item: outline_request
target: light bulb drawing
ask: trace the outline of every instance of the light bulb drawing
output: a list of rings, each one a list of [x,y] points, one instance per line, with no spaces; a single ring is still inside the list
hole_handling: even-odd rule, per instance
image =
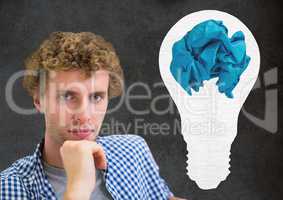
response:
[[[187,15],[178,21],[167,33],[161,45],[159,55],[159,68],[162,79],[178,109],[181,121],[181,129],[184,139],[187,144],[188,157],[187,164],[187,173],[190,178],[195,181],[201,189],[212,189],[217,187],[221,181],[225,180],[229,174],[230,148],[237,134],[238,117],[240,110],[257,79],[260,66],[260,55],[258,46],[256,41],[250,30],[237,18],[227,13],[215,10],[204,10]],[[183,48],[187,48],[193,54],[187,55],[185,51],[184,56],[177,51]],[[219,28],[224,31],[227,27],[227,38],[218,35]],[[219,72],[219,67],[214,64],[222,65],[222,72]],[[204,62],[206,63],[202,65],[206,70],[201,69],[199,65]],[[205,41],[202,34],[210,39]],[[178,66],[183,64],[181,73]],[[216,49],[217,53],[210,53]],[[202,47],[206,48],[205,53]],[[179,63],[178,59],[183,59]],[[186,41],[180,41],[184,39],[185,37]],[[212,58],[212,55],[218,55]],[[208,30],[209,36],[206,35]]]

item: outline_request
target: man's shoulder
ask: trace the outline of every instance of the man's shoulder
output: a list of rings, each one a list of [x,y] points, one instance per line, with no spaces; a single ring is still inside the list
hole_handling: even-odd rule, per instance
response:
[[[27,156],[17,160],[13,163],[7,168],[0,172],[0,180],[1,196],[0,194],[1,199],[28,199],[28,194],[27,185],[28,181],[32,178],[31,173],[31,156]]]
[[[107,135],[101,136],[100,135],[99,140],[119,142],[120,141],[126,142],[124,141],[139,142],[144,142],[144,141],[143,137],[139,136],[140,135],[130,134],[114,134],[112,135]]]
[[[23,179],[27,177],[30,177],[33,167],[32,156],[30,155],[19,159],[14,162],[7,168],[0,172],[1,182],[1,183],[6,180],[11,179],[18,180]]]
[[[121,158],[129,159],[132,160],[133,159],[141,161],[149,158],[147,157],[152,155],[151,154],[148,146],[144,138],[138,135],[129,134],[119,135],[115,135],[103,136],[98,138],[97,142],[101,144],[104,148],[108,154],[110,156],[114,159]]]
[[[114,135],[102,136],[97,140],[99,144],[100,143],[104,146],[108,147],[113,147],[113,146],[120,149],[121,148],[125,148],[130,149],[128,148],[134,149],[138,149],[147,147],[147,144],[144,138],[138,135],[130,134],[116,134]]]
[[[112,181],[115,186],[115,191],[121,191],[125,190],[129,191],[129,196],[138,196],[137,199],[168,199],[167,196],[172,195],[169,190],[163,179],[159,176],[159,168],[155,161],[145,140],[143,137],[136,135],[112,135],[110,136],[105,136],[99,137],[97,142],[103,145],[108,160],[107,165],[107,173],[108,181]]]

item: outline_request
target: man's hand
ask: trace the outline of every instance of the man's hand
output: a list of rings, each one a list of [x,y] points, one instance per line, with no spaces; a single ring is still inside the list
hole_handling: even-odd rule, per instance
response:
[[[95,176],[96,172],[95,169],[106,169],[107,164],[106,161],[106,157],[104,152],[102,146],[93,141],[82,140],[80,141],[69,141],[64,142],[60,149],[60,153],[66,173],[67,177],[67,183],[66,190],[64,194],[64,199],[78,199],[82,200],[85,199],[89,199],[91,194],[95,187],[96,178]]]

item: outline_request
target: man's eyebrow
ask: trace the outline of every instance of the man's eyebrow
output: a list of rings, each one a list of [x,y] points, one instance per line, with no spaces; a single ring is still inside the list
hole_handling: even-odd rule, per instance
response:
[[[58,90],[57,93],[64,94],[68,93],[73,94],[77,94],[77,92],[76,91],[68,90]]]
[[[102,90],[103,91],[96,91],[91,93],[91,95],[106,95],[106,91]]]
[[[57,92],[61,94],[67,94],[65,93],[74,94],[72,95],[78,94],[78,92],[70,90],[58,90]],[[102,90],[99,90],[95,91],[89,94],[93,95],[97,94],[101,95],[105,95],[106,93],[106,91]]]

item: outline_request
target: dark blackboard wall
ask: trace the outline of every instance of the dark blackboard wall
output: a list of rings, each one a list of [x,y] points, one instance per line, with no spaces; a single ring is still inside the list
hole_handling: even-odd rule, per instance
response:
[[[229,0],[225,1],[183,0],[176,1],[164,0],[148,0],[96,1],[92,0],[76,1],[44,1],[40,0],[26,1],[0,0],[0,83],[1,87],[0,100],[0,161],[0,170],[4,169],[17,159],[32,152],[44,133],[44,117],[38,114],[26,116],[17,114],[10,109],[5,99],[5,86],[10,76],[23,68],[23,60],[50,32],[57,31],[90,31],[101,35],[113,43],[120,57],[125,73],[127,87],[138,80],[151,86],[153,98],[159,95],[169,94],[166,89],[153,88],[153,84],[162,81],[158,70],[158,58],[159,48],[166,33],[181,17],[195,11],[206,9],[215,9],[225,11],[237,17],[247,25],[253,33],[260,47],[261,55],[260,81],[263,83],[263,74],[269,70],[276,68],[280,71],[283,62],[282,27],[282,8],[278,1],[250,0]],[[186,175],[186,145],[179,130],[176,134],[160,135],[144,134],[140,131],[135,131],[134,127],[130,127],[128,133],[139,134],[146,139],[160,168],[160,172],[174,193],[179,196],[195,200],[269,200],[282,199],[283,191],[283,144],[281,116],[282,87],[279,83],[282,77],[281,73],[278,82],[266,88],[262,83],[260,88],[253,90],[245,103],[245,107],[248,112],[263,120],[265,112],[265,92],[269,89],[273,89],[278,92],[278,123],[278,130],[273,134],[253,123],[241,112],[239,116],[238,134],[232,146],[231,153],[231,173],[225,182],[221,183],[217,189],[206,191],[200,190]],[[107,115],[105,123],[115,120],[129,124],[136,119],[144,119],[144,123],[156,123],[160,124],[166,122],[170,124],[170,133],[174,133],[174,124],[180,120],[178,112],[174,105],[174,112],[161,115],[157,115],[151,112],[142,116],[133,114],[123,105],[118,112]],[[31,99],[22,88],[20,81],[17,81],[13,93],[17,104],[23,106],[31,108],[32,104]],[[150,106],[151,99],[136,102],[135,109],[142,109]],[[158,105],[160,109],[166,107],[168,102],[164,101]],[[137,88],[133,93],[137,94],[145,94],[142,90]],[[116,104],[114,99],[111,105]]]

